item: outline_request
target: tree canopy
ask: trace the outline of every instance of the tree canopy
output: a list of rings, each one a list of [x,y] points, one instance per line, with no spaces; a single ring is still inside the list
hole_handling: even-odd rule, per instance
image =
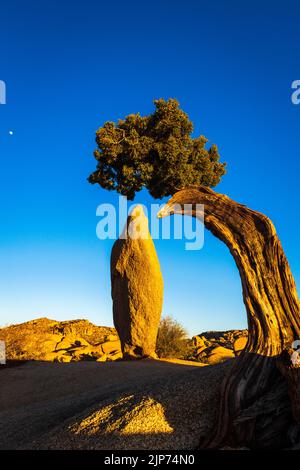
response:
[[[179,106],[178,100],[172,99],[166,100],[160,99],[154,101],[155,109],[153,113],[147,116],[142,116],[138,113],[129,115],[125,119],[121,119],[116,123],[107,121],[96,133],[96,142],[98,147],[94,153],[97,163],[97,168],[88,179],[91,184],[98,183],[103,189],[115,190],[129,199],[134,199],[136,193],[143,188],[147,188],[154,199],[172,195],[178,190],[195,184],[213,187],[217,185],[224,174],[226,164],[219,162],[220,157],[217,146],[213,144],[209,149],[204,148],[208,140],[203,136],[192,138],[193,125],[188,116]]]

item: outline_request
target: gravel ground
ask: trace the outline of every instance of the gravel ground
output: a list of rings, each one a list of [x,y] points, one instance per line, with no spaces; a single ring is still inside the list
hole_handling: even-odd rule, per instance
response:
[[[196,447],[200,437],[206,434],[214,424],[218,402],[218,394],[220,381],[230,366],[230,362],[214,366],[198,367],[161,361],[148,360],[144,361],[107,363],[82,362],[66,364],[44,363],[27,363],[19,367],[0,370],[0,449],[140,449],[186,449]]]

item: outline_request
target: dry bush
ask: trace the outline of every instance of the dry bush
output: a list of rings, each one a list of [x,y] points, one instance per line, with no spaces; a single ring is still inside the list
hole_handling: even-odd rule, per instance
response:
[[[191,343],[188,337],[187,332],[183,326],[170,316],[167,316],[160,321],[158,332],[156,348],[156,352],[159,358],[172,358],[185,359],[190,353],[191,347]]]

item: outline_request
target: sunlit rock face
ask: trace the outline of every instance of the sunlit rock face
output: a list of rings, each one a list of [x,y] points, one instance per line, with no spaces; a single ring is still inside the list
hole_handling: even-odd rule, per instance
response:
[[[248,338],[248,330],[229,330],[227,331],[212,331],[204,332],[199,335],[193,337],[192,340],[195,347],[193,354],[193,359],[211,365],[231,359],[239,355],[246,346]]]
[[[161,315],[163,299],[163,280],[155,247],[148,228],[148,220],[141,206],[136,206],[128,218],[123,234],[114,244],[111,255],[111,275],[114,323],[120,338],[124,358],[138,358],[150,356],[155,357],[155,350],[158,327]]]
[[[92,361],[112,361],[122,358],[120,342],[118,337],[114,328],[97,326],[86,320],[74,320],[61,322],[44,318],[40,318],[24,323],[10,326],[0,329],[0,340],[5,341],[6,345],[7,360],[29,360],[63,362],[72,362],[85,360]]]

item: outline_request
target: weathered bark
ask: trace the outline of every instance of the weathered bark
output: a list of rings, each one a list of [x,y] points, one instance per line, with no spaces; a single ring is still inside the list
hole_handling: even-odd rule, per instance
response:
[[[275,228],[269,218],[205,187],[193,187],[177,192],[158,214],[162,217],[176,213],[187,214],[200,218],[195,204],[204,204],[204,224],[213,234],[227,245],[237,265],[242,282],[243,298],[247,313],[249,334],[246,348],[234,362],[229,375],[224,381],[221,392],[219,417],[215,435],[201,443],[201,447],[244,446],[252,448],[261,448],[290,445],[294,440],[299,438],[299,427],[296,423],[300,417],[299,369],[291,363],[289,352],[294,340],[300,339],[300,317],[299,301],[294,280]],[[192,209],[188,212],[184,211],[183,204],[192,204]]]

